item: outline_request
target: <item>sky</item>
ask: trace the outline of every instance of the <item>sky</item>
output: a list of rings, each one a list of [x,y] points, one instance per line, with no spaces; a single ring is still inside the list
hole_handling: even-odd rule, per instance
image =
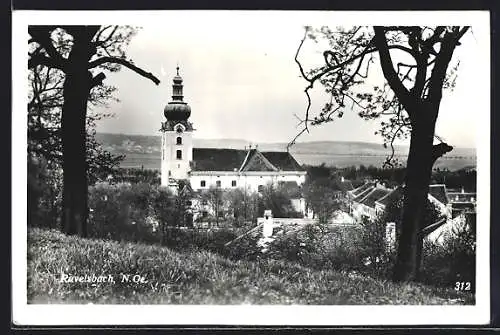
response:
[[[311,23],[286,13],[238,12],[171,13],[166,11],[151,23],[145,22],[126,50],[127,54],[137,65],[159,77],[161,81],[159,86],[125,68],[116,73],[109,74],[106,82],[119,88],[116,97],[121,101],[110,104],[109,109],[115,116],[98,123],[97,131],[132,134],[159,135],[160,124],[164,121],[163,108],[171,100],[172,80],[178,63],[184,82],[184,100],[192,107],[191,119],[196,130],[194,137],[206,139],[242,139],[252,142],[289,142],[298,132],[296,115],[303,117],[307,103],[303,91],[307,83],[300,76],[294,56],[304,32],[303,26]],[[435,133],[452,145],[463,147],[475,147],[477,131],[477,105],[475,90],[482,90],[477,65],[482,63],[482,45],[489,42],[487,33],[473,25],[472,33],[465,34],[454,55],[460,60],[459,74],[454,91],[444,93]],[[380,120],[364,121],[354,112],[344,114],[343,118],[327,124],[310,128],[310,132],[301,136],[299,141],[361,141],[382,143],[381,137],[373,133],[378,129]],[[306,66],[316,64],[321,58],[320,50],[307,40],[299,57]],[[312,112],[319,112],[327,98],[318,84],[312,92]],[[375,73],[370,80],[375,83],[383,77]],[[366,24],[352,19],[350,24]]]

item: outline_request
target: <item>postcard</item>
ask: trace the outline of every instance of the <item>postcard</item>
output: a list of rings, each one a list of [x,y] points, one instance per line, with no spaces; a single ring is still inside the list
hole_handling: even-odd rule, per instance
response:
[[[13,56],[12,181],[16,186],[12,192],[12,304],[14,325],[248,325],[277,326],[324,325],[487,325],[490,317],[489,248],[490,210],[490,28],[488,11],[137,11],[13,11],[13,16]]]

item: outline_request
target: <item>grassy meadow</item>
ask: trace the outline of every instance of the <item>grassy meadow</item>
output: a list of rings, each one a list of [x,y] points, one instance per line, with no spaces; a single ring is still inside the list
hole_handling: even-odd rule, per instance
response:
[[[205,250],[184,250],[180,252],[159,246],[67,236],[55,230],[28,228],[28,302],[32,304],[43,303],[146,304],[311,304],[319,305],[396,304],[429,305],[474,304],[474,296],[469,293],[417,284],[398,284],[374,278],[351,271],[315,270],[290,262],[269,259],[245,260],[235,261]],[[89,275],[113,277],[114,282],[90,283],[61,282],[62,274],[80,276]],[[121,282],[121,274],[137,275],[137,281]]]

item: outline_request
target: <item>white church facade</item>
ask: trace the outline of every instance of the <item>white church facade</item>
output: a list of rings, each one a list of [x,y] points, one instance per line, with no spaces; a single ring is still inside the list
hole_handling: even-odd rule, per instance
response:
[[[179,180],[189,180],[192,190],[199,191],[213,186],[225,189],[236,188],[243,188],[250,191],[258,191],[268,183],[293,182],[300,186],[305,182],[306,172],[289,152],[283,151],[260,151],[256,148],[235,149],[217,148],[193,148],[193,141],[194,128],[189,119],[191,112],[191,108],[183,99],[183,81],[177,66],[177,75],[173,78],[172,99],[164,108],[164,115],[166,119],[161,125],[161,186],[175,186]]]

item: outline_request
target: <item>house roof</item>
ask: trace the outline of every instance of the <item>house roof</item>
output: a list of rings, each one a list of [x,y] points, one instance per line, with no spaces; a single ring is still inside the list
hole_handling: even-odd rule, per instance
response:
[[[391,191],[384,196],[377,200],[376,202],[384,206],[386,206],[396,201],[400,198],[401,198],[403,194],[403,190],[402,187],[397,187],[397,188]]]
[[[261,152],[256,149],[245,150],[233,149],[201,148],[193,148],[193,161],[191,167],[193,171],[280,171],[305,171],[289,152]]]
[[[304,169],[295,159],[289,152],[267,151],[269,152],[261,152],[273,166],[274,165],[278,170],[285,171],[305,171]]]
[[[474,202],[470,200],[472,199],[470,198],[476,199],[476,193],[468,192],[469,193],[455,192],[447,192],[449,200],[451,203],[460,202]]]
[[[469,203],[453,203],[452,206],[452,210],[470,210],[475,208],[475,206],[473,203],[467,202]]]
[[[435,198],[439,201],[444,204],[446,204],[449,202],[446,190],[446,186],[443,184],[437,184],[433,185],[429,185],[429,193]]]
[[[375,186],[375,182],[368,182],[351,191],[351,194],[355,197],[357,197],[368,190],[374,187]]]
[[[356,202],[360,202],[371,192],[372,192],[375,187],[374,185],[370,186],[372,187],[366,188],[360,193],[352,199]]]
[[[347,192],[345,191],[350,191],[354,190],[354,188],[351,181],[349,180],[345,180],[344,178],[344,180],[339,182],[339,185],[342,190],[342,191]]]
[[[391,192],[391,190],[382,188],[374,188],[360,201],[359,202],[365,205],[373,208],[375,204],[376,201],[385,196]]]

